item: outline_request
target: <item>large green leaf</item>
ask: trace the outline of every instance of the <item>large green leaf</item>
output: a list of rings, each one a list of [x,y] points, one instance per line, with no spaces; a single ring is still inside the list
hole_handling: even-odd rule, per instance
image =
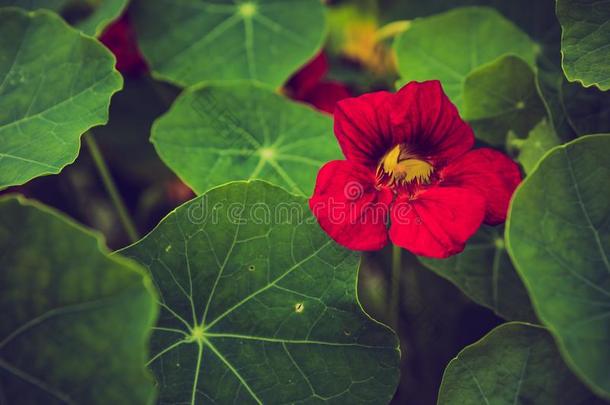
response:
[[[522,323],[513,322],[502,325],[493,330],[481,340],[465,348],[450,362],[445,371],[439,394],[438,405],[448,405],[452,404],[467,405],[489,404],[498,405],[562,404],[569,405],[592,405],[600,402],[573,375],[563,362],[556,349],[552,338],[544,328]]]
[[[132,9],[141,48],[155,76],[182,86],[192,85],[203,81],[218,80],[250,79],[260,81],[278,87],[293,73],[316,53],[322,44],[325,31],[325,16],[323,6],[319,0],[295,0],[287,1],[267,0],[245,1],[222,0],[213,2],[186,0],[175,2],[164,0],[136,0]]]
[[[128,0],[0,0],[0,7],[9,6],[13,6],[23,8],[27,10],[48,9],[62,14],[71,23],[87,34],[96,36],[100,35],[106,26],[119,17],[127,6]]]
[[[509,252],[528,289],[535,309],[541,320],[557,338],[563,355],[574,370],[598,392],[610,396],[610,264],[608,258],[610,243],[610,222],[607,217],[610,210],[610,135],[593,135],[578,139],[566,145],[553,149],[519,187],[513,199],[506,232]]]
[[[536,87],[534,73],[530,66],[520,58],[513,56],[504,56],[471,72],[465,79],[463,94],[464,99],[462,112],[463,117],[470,122],[478,138],[494,146],[502,147],[506,145],[508,133],[511,132],[521,138],[525,138],[529,132],[546,114],[545,109]]]
[[[0,9],[0,189],[25,182],[39,175],[59,172],[64,166],[74,161],[78,153],[81,134],[91,127],[107,122],[110,97],[123,86],[121,76],[114,68],[114,57],[98,42],[71,28],[56,15],[48,11],[27,12],[12,8]]]
[[[507,54],[512,54],[520,57],[533,66],[538,47],[527,35],[493,9],[482,7],[463,7],[441,14],[414,20],[410,28],[396,39],[394,47],[397,55],[398,68],[402,83],[413,80],[417,81],[439,79],[443,85],[445,91],[454,103],[461,109],[463,105],[463,87],[466,76],[476,68]]]
[[[474,301],[491,309],[497,314],[508,320],[536,321],[527,292],[514,268],[506,251],[501,228],[484,226],[470,240],[462,253],[442,260],[419,257],[420,262],[437,274],[452,282]]]
[[[152,402],[154,395],[153,380],[145,368],[149,336],[158,312],[150,280],[139,266],[118,256],[110,256],[98,237],[47,208],[21,199],[5,198],[0,201],[0,318],[0,402],[10,404],[105,404],[118,403],[141,404]]]
[[[329,117],[306,106],[290,101],[267,88],[256,84],[243,82],[236,84],[218,84],[185,91],[174,104],[169,112],[156,121],[152,131],[152,141],[163,160],[196,192],[202,193],[214,186],[235,180],[262,179],[280,185],[298,194],[309,195],[313,189],[318,170],[327,161],[342,158],[332,132],[332,122]]]
[[[562,27],[561,47],[563,56],[562,65],[566,75],[570,81],[577,81],[588,87],[594,85],[603,90],[610,90],[610,48],[608,44],[610,36],[610,2],[594,0],[557,0],[557,15]]]
[[[398,383],[398,342],[391,330],[369,318],[360,307],[356,293],[359,255],[335,244],[319,227],[311,215],[304,198],[293,196],[267,182],[232,183],[210,191],[174,211],[150,235],[122,252],[148,267],[161,295],[162,314],[153,336],[151,366],[157,377],[161,403],[388,403]]]

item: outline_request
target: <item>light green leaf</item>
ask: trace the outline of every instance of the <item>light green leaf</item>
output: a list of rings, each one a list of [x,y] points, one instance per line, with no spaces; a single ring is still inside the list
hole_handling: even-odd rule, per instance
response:
[[[556,349],[552,338],[544,328],[522,323],[513,322],[499,326],[479,341],[465,348],[450,362],[445,371],[439,394],[438,405],[477,405],[481,404],[498,405],[562,404],[569,405],[590,405],[601,403],[576,379],[565,365]]]
[[[264,182],[238,182],[216,188],[175,210],[150,235],[122,252],[147,266],[161,294],[162,314],[153,336],[151,366],[157,377],[161,403],[347,403],[352,404],[389,402],[397,385],[399,356],[397,339],[390,329],[370,319],[359,305],[356,290],[359,255],[335,244],[319,227],[310,213],[305,199],[291,195],[279,188]]]
[[[465,78],[464,89],[463,118],[469,121],[473,128],[477,137],[493,146],[502,147],[506,145],[508,133],[511,132],[522,138],[526,137],[529,132],[546,114],[544,106],[538,94],[532,69],[526,62],[516,56],[504,56],[486,65],[477,68]]]
[[[396,39],[394,47],[397,55],[398,69],[402,84],[409,81],[440,80],[446,93],[461,111],[463,105],[463,87],[466,76],[479,66],[491,62],[501,56],[509,54],[518,56],[533,66],[538,46],[524,33],[493,9],[482,7],[464,7],[429,17],[414,20],[410,28]]]
[[[169,112],[157,120],[152,130],[152,141],[162,159],[194,190],[200,194],[214,186],[235,180],[264,179],[299,194],[308,195],[312,192],[319,168],[328,161],[341,158],[341,153],[332,133],[332,120],[326,115],[298,103],[290,101],[263,86],[251,83],[243,82],[235,84],[218,84],[185,91],[176,101]]]
[[[48,11],[25,12],[12,8],[0,9],[0,189],[24,183],[33,178],[44,174],[57,173],[66,165],[74,161],[78,154],[81,134],[93,126],[105,123],[108,117],[108,108],[112,94],[122,87],[121,75],[113,68],[114,60],[109,51],[96,41],[71,28],[56,15]]]
[[[508,250],[528,290],[538,316],[557,338],[561,351],[569,365],[598,393],[610,396],[610,275],[608,252],[610,245],[610,222],[607,217],[610,210],[610,135],[593,135],[580,138],[566,145],[555,148],[545,156],[518,189],[513,199],[506,231]]]
[[[610,32],[610,2],[594,0],[557,0],[557,15],[562,27],[561,47],[562,53],[562,66],[568,79],[572,81],[577,81],[588,87],[594,85],[603,90],[610,90],[610,48],[609,44]]]
[[[532,309],[528,295],[506,252],[501,228],[484,226],[470,240],[462,253],[443,260],[419,257],[420,262],[440,276],[450,281],[457,286],[469,297],[475,302],[491,309],[498,315],[508,320],[537,321]]]
[[[202,2],[198,0],[185,0],[178,2],[169,2],[165,0],[136,0],[132,9],[140,46],[155,76],[181,86],[189,86],[203,81],[220,80],[251,79],[278,87],[315,54],[322,44],[325,31],[325,16],[323,4],[318,0],[302,0],[280,1],[275,0]]]
[[[551,125],[545,118],[536,125],[527,138],[523,140],[518,138],[510,139],[508,143],[517,148],[518,154],[517,159],[521,164],[526,173],[530,173],[534,168],[539,160],[551,149],[561,143]]]
[[[127,5],[128,0],[0,0],[0,7],[11,6],[19,7],[28,10],[46,9],[54,11],[63,15],[68,21],[88,35],[99,36],[108,25],[122,14]]]
[[[0,270],[0,401],[9,404],[105,404],[120,403],[139,404],[152,403],[155,395],[152,376],[146,370],[147,346],[151,328],[156,320],[157,308],[150,280],[139,266],[116,255],[110,256],[99,237],[45,207],[22,199],[6,198],[0,200]]]

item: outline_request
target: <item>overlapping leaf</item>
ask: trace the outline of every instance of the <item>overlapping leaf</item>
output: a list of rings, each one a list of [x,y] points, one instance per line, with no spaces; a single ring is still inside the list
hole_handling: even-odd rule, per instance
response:
[[[169,112],[156,122],[152,131],[152,140],[162,160],[199,194],[214,186],[235,180],[262,179],[280,185],[297,194],[309,195],[312,191],[319,168],[328,161],[342,158],[332,131],[332,122],[329,117],[310,108],[288,100],[263,86],[245,82],[236,84],[218,84],[187,91],[180,96]]]
[[[497,314],[509,320],[536,321],[528,295],[506,252],[503,238],[500,229],[484,226],[472,238],[466,246],[463,252],[450,258],[441,260],[419,257],[420,262],[437,274],[457,285],[464,293],[476,302],[491,309]]]
[[[556,349],[552,338],[544,328],[522,323],[506,323],[495,329],[478,342],[462,350],[455,359],[450,362],[444,374],[438,401],[439,405],[509,404],[519,405],[538,404],[592,405],[600,402],[578,380],[565,365]]]
[[[531,129],[545,116],[546,112],[537,90],[534,77],[534,72],[526,62],[516,56],[505,56],[481,67],[476,69],[467,76],[464,83],[463,95],[464,99],[462,116],[472,125],[477,137],[493,146],[504,147],[507,141],[507,137],[510,132],[521,138],[525,138]]]
[[[610,36],[610,2],[606,1],[586,0],[557,0],[557,15],[562,27],[561,47],[563,56],[562,65],[567,77],[571,81],[577,81],[588,87],[594,85],[603,90],[610,90],[610,48],[608,43]]]
[[[56,15],[48,11],[25,12],[14,8],[0,9],[0,55],[5,55],[0,60],[0,189],[25,182],[39,175],[59,172],[64,166],[74,161],[78,153],[81,134],[93,126],[107,122],[110,98],[122,85],[121,75],[113,68],[114,60],[109,51],[96,41],[71,28]]]
[[[128,0],[104,0],[100,1],[92,0],[0,0],[0,7],[9,6],[13,6],[23,8],[27,10],[45,9],[54,11],[61,14],[71,23],[88,35],[99,36],[107,25],[119,17],[127,5]]]
[[[322,43],[325,30],[325,18],[323,6],[319,0],[294,0],[288,1],[264,0],[235,2],[231,0],[208,2],[196,0],[185,0],[178,2],[163,0],[136,0],[132,9],[137,29],[140,46],[154,74],[160,78],[182,86],[192,85],[203,81],[245,79],[257,80],[278,87],[293,73],[316,53]]]
[[[561,143],[550,123],[545,119],[539,123],[530,131],[529,136],[525,139],[514,138],[509,139],[509,143],[516,147],[518,155],[517,159],[526,173],[530,173],[535,167],[538,161],[550,150]]]
[[[512,54],[520,57],[532,66],[535,61],[537,45],[523,32],[493,9],[482,7],[467,7],[455,9],[441,14],[414,20],[410,28],[397,39],[394,45],[398,60],[398,68],[402,83],[414,80],[425,80],[440,79],[445,91],[460,110],[463,106],[463,87],[466,76],[476,68],[492,61],[503,55]]]
[[[335,244],[319,227],[311,215],[305,199],[291,195],[279,188],[260,181],[232,183],[212,190],[172,212],[152,233],[122,252],[147,266],[161,294],[162,315],[153,335],[151,366],[157,378],[161,403],[386,403],[391,399],[397,383],[399,356],[396,337],[389,329],[369,318],[359,305],[356,294],[358,255]]]
[[[0,399],[3,403],[20,404],[97,404],[124,403],[137,404],[152,403],[154,392],[152,376],[145,369],[148,339],[157,314],[157,308],[149,279],[135,263],[108,254],[100,245],[100,239],[57,214],[28,201],[6,198],[0,201],[0,269]]]
[[[562,353],[570,366],[597,392],[610,397],[610,375],[607,368],[610,363],[610,263],[608,259],[608,250],[610,246],[610,164],[608,158],[610,151],[610,135],[594,135],[581,138],[550,151],[519,188],[514,197],[507,227],[508,250],[526,285],[539,318],[548,327],[558,340]]]

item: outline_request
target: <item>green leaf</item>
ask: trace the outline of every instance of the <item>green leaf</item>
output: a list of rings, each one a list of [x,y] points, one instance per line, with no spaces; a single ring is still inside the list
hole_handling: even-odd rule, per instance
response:
[[[335,244],[319,227],[311,215],[305,199],[291,195],[277,187],[261,181],[232,183],[212,190],[175,210],[150,235],[122,252],[147,266],[161,294],[162,315],[153,335],[151,366],[157,377],[162,403],[379,403],[389,403],[398,381],[399,352],[397,338],[390,329],[374,321],[363,312],[356,295],[359,255]]]
[[[479,304],[491,309],[498,315],[508,320],[517,320],[537,322],[536,317],[532,309],[530,301],[524,286],[514,268],[506,251],[501,228],[483,226],[470,240],[462,253],[443,260],[419,257],[420,262],[437,274],[450,281],[461,289],[466,295]]]
[[[463,118],[469,121],[473,128],[477,137],[493,146],[502,147],[506,145],[508,133],[511,132],[522,138],[526,137],[529,132],[546,114],[544,106],[538,94],[535,82],[534,73],[528,64],[520,58],[513,56],[504,56],[486,65],[477,68],[466,77],[463,92]]]
[[[610,222],[607,215],[610,210],[610,135],[593,135],[580,138],[566,145],[558,147],[549,152],[518,189],[513,199],[506,232],[508,250],[529,292],[535,309],[540,319],[555,336],[566,361],[596,392],[610,397],[610,375],[608,368],[610,361],[610,268],[607,249],[610,245]]]
[[[69,404],[151,403],[155,395],[152,379],[145,367],[148,340],[157,315],[157,308],[150,280],[139,266],[116,255],[110,256],[99,237],[43,206],[21,199],[5,198],[0,201],[0,269],[0,389],[0,400],[10,404]]]
[[[21,0],[0,0],[0,7],[11,6],[19,7],[28,10],[46,9],[60,13],[71,23],[88,35],[99,36],[107,26],[121,15],[127,6],[128,0]]]
[[[311,195],[319,168],[328,161],[341,158],[341,153],[332,133],[332,121],[329,117],[306,106],[288,100],[263,86],[246,82],[234,84],[217,84],[185,91],[176,101],[169,112],[157,120],[152,130],[152,141],[162,159],[194,190],[200,194],[214,186],[235,180],[262,179],[282,186],[298,194]]]
[[[610,90],[610,48],[607,43],[610,36],[610,2],[593,0],[557,0],[557,15],[562,27],[561,47],[562,55],[562,66],[568,79],[572,81],[577,81],[588,87],[594,85],[603,90]]]
[[[539,160],[551,149],[561,143],[551,125],[546,119],[539,122],[534,129],[530,132],[528,137],[524,140],[516,138],[509,140],[509,144],[517,147],[518,151],[517,159],[523,167],[526,173],[530,173],[534,168]]]
[[[397,55],[398,69],[403,84],[409,81],[440,80],[446,93],[461,111],[463,105],[463,89],[466,76],[479,66],[493,61],[503,55],[512,54],[520,57],[533,66],[538,46],[523,32],[493,9],[482,7],[464,7],[429,17],[414,20],[410,28],[396,39],[394,47]]]
[[[445,371],[439,394],[438,405],[458,404],[462,405],[481,404],[512,404],[517,405],[540,404],[592,405],[599,402],[572,374],[563,362],[556,349],[552,338],[544,328],[523,323],[511,322],[497,327],[479,341],[465,348],[450,362]]]
[[[0,9],[0,95],[0,188],[24,183],[33,178],[44,174],[57,173],[66,165],[74,161],[78,154],[81,134],[92,127],[106,122],[110,97],[123,86],[121,76],[114,68],[114,58],[101,44],[71,28],[56,15],[48,11],[25,12],[12,8]]]
[[[136,0],[132,9],[140,46],[155,76],[184,87],[204,81],[219,80],[251,79],[279,87],[301,66],[313,56],[322,44],[325,32],[325,9],[319,0],[294,0],[288,1],[266,0],[236,2],[228,0],[213,3],[196,0],[186,0],[169,3],[165,0]]]

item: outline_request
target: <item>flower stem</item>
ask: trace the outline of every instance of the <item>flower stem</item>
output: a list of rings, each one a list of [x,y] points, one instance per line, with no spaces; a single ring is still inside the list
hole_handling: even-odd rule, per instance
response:
[[[400,284],[402,249],[398,246],[392,244],[392,258],[391,281],[390,308],[390,319],[391,325],[398,333],[400,306]]]
[[[129,215],[124,202],[109,171],[108,167],[100,150],[91,132],[89,130],[83,137],[92,157],[97,170],[106,190],[110,197],[119,217],[119,219],[123,226],[131,242],[133,243],[139,240],[139,236],[135,226],[130,216]]]

